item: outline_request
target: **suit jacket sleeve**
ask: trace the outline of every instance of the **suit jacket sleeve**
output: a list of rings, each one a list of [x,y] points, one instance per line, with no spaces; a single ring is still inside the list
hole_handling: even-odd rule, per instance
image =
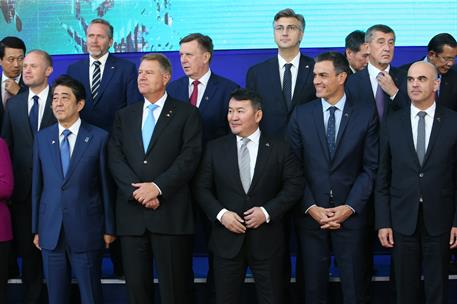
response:
[[[11,128],[10,115],[9,111],[5,111],[1,128],[1,135],[8,145],[10,149],[10,151],[12,151],[13,143],[12,129]]]
[[[38,233],[38,223],[40,203],[42,188],[42,173],[41,162],[39,154],[39,144],[38,135],[35,138],[33,149],[33,163],[32,186],[32,233],[34,234]]]
[[[113,235],[115,234],[114,221],[114,215],[112,201],[111,193],[113,193],[113,186],[109,177],[107,165],[106,154],[106,149],[107,141],[108,137],[106,136],[103,141],[102,146],[100,150],[99,157],[99,167],[101,179],[101,190],[104,210],[105,228],[105,234]]]
[[[391,228],[390,207],[390,195],[391,173],[391,158],[388,131],[388,121],[383,124],[381,132],[380,149],[380,157],[379,168],[376,179],[375,196],[375,225],[376,229],[387,228]]]
[[[290,144],[291,149],[297,158],[300,163],[301,170],[303,170],[304,159],[303,158],[303,149],[304,149],[302,141],[299,127],[298,122],[298,117],[297,110],[294,110],[291,117],[288,127],[288,137]],[[309,186],[305,176],[303,179],[304,187],[303,185],[304,190],[303,195],[303,203],[298,210],[304,214],[307,209],[313,205],[317,203],[311,190]]]
[[[372,192],[377,169],[378,169],[378,151],[379,147],[378,136],[378,125],[377,112],[373,110],[368,129],[364,142],[363,163],[362,171],[358,176],[355,181],[348,196],[346,203],[353,208],[356,212],[360,212],[365,206]]]
[[[14,181],[13,180],[13,176],[11,160],[9,156],[9,152],[6,143],[0,140],[0,201],[5,201],[10,198],[12,194]]]
[[[182,130],[182,144],[180,153],[169,168],[153,180],[162,192],[162,196],[172,195],[190,181],[194,175],[201,157],[202,149],[202,124],[200,115],[197,108],[193,107],[186,119],[185,124]]]

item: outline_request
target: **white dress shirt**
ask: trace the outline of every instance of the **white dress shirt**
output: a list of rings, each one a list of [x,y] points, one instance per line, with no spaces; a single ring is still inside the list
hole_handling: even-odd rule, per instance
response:
[[[45,108],[49,92],[49,86],[48,86],[38,94],[33,93],[30,89],[29,91],[28,98],[28,113],[30,116],[30,112],[34,103],[33,96],[38,96],[39,97],[38,102],[39,107],[38,114],[38,130],[40,130],[40,127]]]
[[[77,137],[81,124],[81,120],[79,117],[78,120],[71,126],[69,128],[64,128],[60,123],[58,124],[59,134],[59,145],[61,145],[64,138],[63,131],[66,129],[70,130],[71,134],[67,137],[69,142],[70,150],[70,158],[73,153],[74,148]]]
[[[376,98],[376,93],[378,85],[378,82],[377,77],[380,72],[384,72],[377,68],[369,62],[367,67],[371,85],[374,98]],[[383,71],[388,73],[389,73],[390,69],[390,65],[388,65],[386,69]]]
[[[261,133],[258,127],[257,130],[246,138],[250,139],[246,146],[248,150],[250,158],[250,176],[252,181],[254,174],[255,167],[258,153],[259,142]],[[221,222],[223,214],[228,211],[225,207],[217,214],[217,219]],[[264,207],[260,207],[260,208],[264,214],[266,219],[266,223],[269,223],[270,217],[268,213]],[[237,136],[237,151],[239,151],[242,144],[243,137]]]
[[[109,55],[109,52],[108,52],[98,59],[96,59],[92,58],[89,54],[89,75],[90,87],[92,87],[92,76],[94,72],[95,68],[95,65],[93,64],[95,61],[99,61],[100,63],[100,80],[104,79],[103,78],[104,68],[105,68],[107,59]]]
[[[205,91],[209,80],[211,75],[211,70],[209,69],[200,79],[196,79],[199,81],[198,88],[197,102],[196,106],[199,107]],[[194,89],[194,87],[193,83],[194,79],[188,78],[189,80],[189,99]]]
[[[324,123],[325,131],[327,132],[328,121],[330,116],[330,113],[329,108],[333,106],[336,107],[335,114],[335,143],[338,134],[339,128],[343,113],[346,101],[346,95],[344,94],[340,100],[334,105],[330,104],[326,100],[322,98],[321,100],[323,112]]]
[[[153,112],[154,117],[156,124],[158,120],[162,111],[165,101],[167,98],[167,92],[165,92],[165,94],[154,103],[157,107]],[[143,107],[142,124],[142,129],[143,127],[145,122],[149,114],[149,110],[147,107],[152,103],[145,98]]]
[[[425,110],[421,110],[416,107],[411,103],[411,105],[410,109],[412,133],[414,144],[415,149],[417,150],[417,141],[418,125],[419,119],[418,112],[422,111],[426,112],[426,114],[424,118],[425,120],[425,151],[427,151],[427,149],[433,124],[436,107],[436,103],[434,102],[432,106],[431,106]]]
[[[283,81],[285,69],[285,64],[290,63],[292,64],[291,69],[291,81],[292,79],[291,88],[291,95],[293,99],[297,78],[300,60],[301,53],[299,51],[298,54],[289,62],[288,62],[278,54],[279,72],[281,84],[281,89],[283,86]]]

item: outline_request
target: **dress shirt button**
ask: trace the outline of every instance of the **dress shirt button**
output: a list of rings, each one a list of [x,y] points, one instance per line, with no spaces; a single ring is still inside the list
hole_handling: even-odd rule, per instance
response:
[[[149,162],[146,160],[144,160],[143,163],[146,164]]]
[[[419,173],[419,177],[421,178],[425,175],[422,173],[423,172]]]

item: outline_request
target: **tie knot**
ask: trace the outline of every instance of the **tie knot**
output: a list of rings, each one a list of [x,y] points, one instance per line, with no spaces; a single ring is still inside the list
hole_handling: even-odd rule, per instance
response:
[[[331,115],[335,115],[334,114],[337,109],[337,107],[333,106],[332,106],[328,108],[328,112],[329,111]]]
[[[416,114],[421,118],[424,118],[427,114],[425,111],[421,111]]]
[[[38,103],[39,99],[40,98],[36,95],[35,94],[32,98],[35,104]]]
[[[200,83],[200,81],[198,80],[194,80],[192,83],[194,87],[199,85]]]
[[[96,68],[100,66],[101,64],[101,62],[97,60],[98,61],[94,61],[93,63]]]
[[[284,66],[286,71],[290,70],[292,66],[292,64],[290,63],[286,63]]]
[[[66,138],[71,134],[73,133],[68,129],[64,129],[66,130],[63,130],[62,135],[63,133],[64,138]]]
[[[148,110],[152,112],[153,111],[158,107],[156,104],[151,104],[147,106]]]
[[[243,146],[245,146],[249,143],[250,139],[248,137],[244,137],[241,139],[242,145]]]

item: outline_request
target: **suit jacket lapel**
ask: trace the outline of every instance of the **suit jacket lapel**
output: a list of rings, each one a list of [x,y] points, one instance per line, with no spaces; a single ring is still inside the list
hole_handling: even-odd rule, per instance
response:
[[[49,92],[45,105],[42,119],[40,125],[40,130],[48,126],[49,126],[53,119],[53,115],[51,106],[52,100],[51,92]]]
[[[338,150],[340,143],[352,114],[353,109],[352,107],[352,103],[347,98],[346,102],[341,119],[340,125],[338,131],[336,142],[335,158],[338,154]]]
[[[368,72],[368,68],[365,68],[365,69],[361,71],[363,78],[363,81],[361,86],[365,92],[362,96],[369,96],[369,99],[370,97],[372,103],[376,104],[375,97],[376,92],[373,92],[372,85],[371,86],[370,76]]]
[[[401,129],[402,130],[407,133],[407,144],[408,148],[414,157],[413,158],[416,163],[417,166],[421,166],[418,159],[416,150],[414,144],[412,129],[411,122],[411,115],[410,108],[407,108],[409,109],[403,112],[402,123],[403,125]]]
[[[285,110],[287,111],[287,105],[286,101],[282,92],[281,81],[280,75],[279,72],[279,64],[277,56],[270,61],[271,68],[270,69],[272,73],[270,77],[269,76],[270,82],[270,92],[278,92],[278,98],[281,98],[278,101]]]
[[[33,142],[34,138],[34,136],[30,127],[30,125],[28,113],[28,95],[23,99],[19,100],[20,104],[20,110],[18,114],[20,120],[20,124],[21,126],[25,126],[24,129],[27,137],[27,141],[29,142]]]
[[[78,163],[90,145],[92,137],[92,135],[87,125],[83,121],[78,132],[78,133],[73,151],[72,155],[71,155],[69,167],[67,173],[65,177],[64,184],[69,180],[75,169]]]
[[[322,106],[320,102],[316,102],[313,108],[313,117],[317,135],[321,144],[321,147],[323,152],[326,157],[326,158],[329,162],[330,158],[328,148],[328,144],[326,139],[326,135],[324,122]]]
[[[57,123],[52,126],[53,129],[51,137],[49,140],[49,145],[51,158],[56,170],[59,174],[63,181],[63,173],[61,161],[60,151],[59,132],[58,125]]]
[[[93,106],[97,105],[98,99],[99,101],[104,92],[107,86],[110,82],[112,77],[116,71],[116,69],[115,60],[111,54],[108,57],[104,68],[102,77],[99,89],[99,93],[97,99],[94,101],[95,105]]]
[[[204,112],[209,105],[210,100],[212,100],[212,98],[217,90],[218,85],[213,73],[211,73],[211,75],[209,79],[205,90],[203,95],[199,106],[199,111]]]
[[[441,125],[441,121],[443,118],[441,112],[441,108],[437,105],[435,112],[433,123],[429,140],[429,143],[427,147],[426,153],[424,157],[423,165],[424,165],[429,157],[438,137],[440,132]]]
[[[148,148],[146,154],[148,154],[152,148],[157,142],[157,141],[160,136],[160,135],[168,124],[173,118],[175,114],[175,106],[168,96],[167,98],[160,115],[153,132],[152,138],[151,140]]]
[[[247,192],[252,192],[259,181],[261,176],[264,171],[264,168],[268,167],[268,160],[271,153],[271,144],[265,137],[261,135],[259,141],[258,152],[253,176],[249,191]]]
[[[309,77],[312,73],[309,73],[309,69],[310,69],[309,65],[305,60],[303,55],[300,55],[300,60],[298,72],[292,100],[292,105],[290,111],[294,110],[295,105],[299,103],[300,91],[304,88],[305,84]]]

